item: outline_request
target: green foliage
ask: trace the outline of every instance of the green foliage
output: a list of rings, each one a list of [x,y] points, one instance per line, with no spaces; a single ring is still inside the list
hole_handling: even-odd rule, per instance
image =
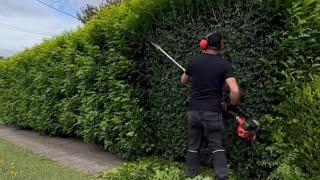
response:
[[[237,111],[251,118],[258,118],[264,114],[273,112],[273,108],[283,101],[290,90],[288,86],[300,81],[310,81],[309,74],[315,74],[319,72],[319,67],[317,61],[319,45],[315,43],[319,37],[317,16],[318,12],[316,1],[291,3],[279,2],[278,13],[272,6],[268,6],[272,1],[267,2],[255,1],[250,3],[234,1],[228,3],[205,1],[186,1],[185,5],[173,6],[172,10],[163,12],[152,25],[147,36],[148,41],[153,41],[159,44],[181,64],[185,66],[190,55],[198,52],[197,44],[199,39],[210,32],[219,31],[225,36],[226,47],[223,56],[232,60],[243,92],[241,105]],[[156,141],[157,154],[161,154],[169,159],[179,160],[184,158],[186,147],[186,107],[189,101],[186,101],[189,88],[181,85],[179,81],[180,69],[176,68],[167,58],[158,52],[147,42],[142,60],[139,56],[136,60],[140,70],[139,84],[136,84],[142,104],[146,112],[145,117],[149,123],[148,127],[152,127]],[[259,138],[260,143],[254,146],[238,140],[234,134],[234,125],[228,126],[227,144],[231,166],[240,174],[244,176],[264,178],[270,170],[278,166],[278,153],[271,154],[264,149],[273,141],[263,131]],[[298,30],[297,19],[305,21],[306,17],[310,21]],[[312,29],[312,31],[307,30],[303,33],[306,38],[301,38],[302,29]],[[318,47],[312,51],[307,51],[308,47]],[[305,8],[297,10],[300,6]]]
[[[320,137],[320,133],[319,129],[320,125],[319,121],[320,107],[320,78],[316,77],[312,82],[304,86],[301,89],[295,88],[293,95],[284,102],[279,108],[279,114],[283,119],[275,124],[277,128],[278,132],[275,136],[275,145],[277,145],[284,149],[286,153],[290,152],[294,153],[295,157],[291,163],[300,168],[303,173],[314,176],[319,176],[320,158],[320,145],[318,140]],[[288,155],[282,155],[286,157]]]
[[[287,156],[275,170],[269,175],[267,179],[269,180],[284,179],[292,180],[299,179],[305,179],[305,178],[301,170],[302,169],[298,167],[294,164],[292,162],[295,158],[295,156],[291,153],[292,154],[287,154]]]
[[[277,60],[268,62],[266,68],[271,69],[270,74],[278,78],[273,78],[273,83],[269,85],[272,89],[280,90],[278,94],[281,95],[277,98],[286,97],[292,93],[292,89],[300,82],[310,81],[313,74],[320,74],[320,63],[319,59],[320,49],[318,43],[320,39],[320,21],[319,17],[320,11],[320,5],[319,1],[310,0],[301,1],[293,2],[288,10],[287,15],[288,16],[285,20],[287,28],[283,30],[280,39],[278,34],[269,37],[274,39],[275,45],[271,54],[267,56],[268,59]]]
[[[98,46],[88,43],[92,37],[88,36],[88,30],[80,30],[53,39],[10,59],[9,61],[1,65],[1,102],[5,102],[1,108],[1,118],[7,124],[36,130],[44,134],[72,136],[80,137],[89,142],[104,144],[107,149],[128,158],[130,154],[143,154],[147,151],[143,144],[145,140],[143,134],[143,125],[140,117],[141,110],[137,104],[137,99],[132,96],[132,89],[127,82],[133,67],[133,62],[111,49],[103,50]]]
[[[264,69],[271,69],[270,74],[278,78],[272,78],[272,83],[268,83],[268,89],[277,89],[277,95],[277,99],[285,102],[280,107],[281,110],[277,107],[273,113],[277,117],[267,116],[262,119],[263,129],[259,134],[263,143],[254,148],[260,158],[259,165],[267,167],[272,167],[277,168],[270,177],[275,177],[280,176],[284,179],[295,178],[306,175],[313,175],[314,172],[304,170],[303,166],[308,166],[309,163],[302,158],[295,155],[300,154],[292,151],[290,143],[282,138],[288,133],[292,134],[286,137],[298,140],[294,144],[304,144],[303,138],[296,138],[298,133],[295,126],[288,126],[287,122],[294,122],[296,117],[292,116],[289,118],[287,112],[295,113],[303,119],[305,119],[304,115],[310,111],[307,109],[319,109],[319,105],[313,104],[305,104],[303,108],[297,108],[302,106],[291,102],[293,97],[298,98],[303,105],[305,95],[298,93],[302,87],[301,83],[312,81],[314,75],[320,75],[319,48],[319,44],[315,43],[320,40],[320,35],[319,31],[320,27],[319,15],[320,11],[320,5],[318,1],[298,1],[293,3],[288,11],[286,20],[288,28],[284,31],[280,40],[276,40],[275,46],[272,53],[267,56],[270,59],[279,59],[269,63]],[[313,121],[314,115],[310,114],[309,120]],[[293,163],[299,159],[301,166]],[[320,152],[309,152],[312,153],[318,154]],[[272,38],[277,39],[273,34]],[[304,135],[305,131],[300,133]],[[298,174],[291,173],[294,171]],[[314,133],[314,137],[318,137]],[[313,161],[312,166],[315,166]]]
[[[249,3],[238,2],[227,4],[217,1],[217,6],[215,3],[207,1],[187,1],[184,7],[176,7],[172,11],[164,12],[153,25],[148,36],[148,40],[158,43],[183,65],[185,66],[190,55],[199,52],[197,44],[200,39],[209,32],[219,31],[224,35],[227,48],[224,53],[224,57],[231,58],[236,68],[236,73],[239,79],[244,92],[244,102],[240,108],[241,112],[249,116],[256,116],[270,111],[273,98],[262,88],[264,83],[267,79],[265,69],[259,68],[266,63],[258,58],[272,50],[265,42],[267,35],[273,32],[272,23],[268,20],[273,15],[270,9],[266,8],[262,2]],[[183,159],[186,152],[186,119],[187,97],[189,88],[181,85],[179,81],[180,69],[176,68],[173,64],[151,46],[147,44],[143,59],[137,59],[141,74],[145,74],[144,81],[137,81],[142,83],[139,87],[150,87],[147,91],[139,91],[140,99],[144,100],[143,104],[146,114],[147,122],[150,122],[148,126],[154,129],[154,136],[158,141],[156,146],[158,152],[169,159]],[[231,152],[235,168],[244,173],[247,170],[241,170],[237,162],[241,162],[241,159],[236,158],[240,156],[245,157],[244,153],[250,152],[249,148],[241,146],[242,142],[234,138],[233,129],[232,132],[229,148]],[[243,154],[235,154],[242,151],[234,150],[234,145],[239,146],[243,149]],[[187,3],[194,3],[197,5],[191,5]]]
[[[281,105],[281,114],[273,109],[292,95],[293,91],[303,81],[308,82],[312,80],[312,75],[320,73],[319,56],[319,25],[319,0],[301,0],[289,1],[270,0],[264,1],[214,0],[128,0],[118,6],[111,6],[101,11],[81,29],[47,40],[42,44],[17,55],[0,64],[0,118],[9,125],[33,129],[45,134],[71,136],[78,137],[92,143],[102,144],[108,150],[128,159],[155,154],[171,160],[183,160],[186,152],[186,115],[188,87],[182,86],[179,82],[180,70],[152,47],[149,42],[154,41],[159,44],[184,66],[189,56],[198,52],[198,40],[209,32],[218,31],[225,37],[226,47],[223,56],[232,60],[243,92],[242,102],[237,111],[251,118],[261,118],[263,128],[259,135],[257,144],[253,146],[234,137],[234,125],[227,122],[228,131],[226,144],[230,166],[241,177],[265,179],[270,172],[289,174],[299,168],[302,174],[316,174],[317,162],[311,162],[312,158],[318,158],[315,151],[310,150],[312,138],[297,138],[295,142],[287,141],[279,143],[284,137],[293,137],[294,131],[288,128],[297,129],[297,125],[284,126],[287,119],[303,118],[304,114],[288,114],[292,108],[297,108],[295,113],[302,109],[308,111],[309,104],[302,106]],[[290,154],[295,157],[288,160],[282,156],[290,150],[289,145],[301,143],[305,145],[301,148],[311,154],[306,158],[295,151]],[[176,169],[149,170],[160,178],[179,174]],[[132,178],[142,175],[150,168],[139,167],[141,173],[133,174]],[[301,158],[305,158],[311,164],[304,164]],[[310,128],[313,124],[306,124],[304,128]],[[311,119],[315,116],[310,113],[307,118]],[[312,131],[308,134],[317,136],[316,132]],[[294,163],[292,169],[286,168]],[[274,116],[262,116],[269,113]]]
[[[205,172],[198,176],[193,178],[187,177],[185,173],[185,168],[183,164],[177,163],[170,163],[166,161],[156,158],[144,158],[136,162],[126,163],[120,167],[112,170],[110,170],[104,173],[103,178],[109,180],[138,180],[142,179],[147,180],[212,180],[213,178],[212,171],[211,169],[210,173]]]
[[[142,179],[149,180],[181,180],[186,178],[184,171],[183,166],[180,165],[176,163],[172,163],[170,164],[164,161],[157,159],[144,159],[140,160],[136,163],[125,163],[122,167],[108,171],[103,175],[104,179],[117,180],[138,180]]]
[[[310,81],[310,75],[319,73],[318,51],[320,46],[316,43],[319,39],[319,23],[318,19],[319,9],[319,3],[315,1],[279,2],[279,16],[271,6],[267,6],[267,2],[254,1],[249,3],[245,2],[220,3],[216,1],[214,5],[207,1],[197,1],[198,3],[187,1],[185,6],[174,7],[171,11],[164,12],[152,26],[147,37],[148,41],[153,41],[159,44],[181,63],[185,66],[189,56],[199,51],[196,47],[198,40],[206,34],[213,31],[219,31],[224,35],[227,48],[224,52],[224,56],[231,59],[235,67],[243,92],[242,103],[238,110],[251,118],[258,118],[264,114],[273,112],[273,108],[285,99],[295,84],[301,81]],[[148,127],[155,129],[154,139],[158,139],[157,152],[170,159],[183,160],[186,147],[186,109],[188,88],[179,85],[179,78],[180,70],[147,43],[143,59],[137,58],[138,65],[145,77],[139,77],[144,80],[139,82],[138,88],[148,87],[147,91],[138,91],[145,93],[139,95],[147,112],[146,117],[150,123]],[[233,124],[227,137],[229,158],[232,168],[237,169],[237,173],[243,176],[265,178],[268,172],[279,165],[277,159],[280,153],[275,152],[268,146],[272,141],[268,135],[269,131],[264,129],[259,136],[260,143],[253,146],[235,138]],[[300,25],[296,23],[298,19],[306,24]],[[313,47],[311,52],[308,47]],[[270,151],[265,150],[269,147]],[[196,3],[191,5],[187,3]]]

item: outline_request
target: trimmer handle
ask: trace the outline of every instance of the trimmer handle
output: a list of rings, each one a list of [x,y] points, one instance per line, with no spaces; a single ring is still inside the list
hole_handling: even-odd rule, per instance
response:
[[[232,111],[226,111],[235,118],[239,117],[238,114]]]

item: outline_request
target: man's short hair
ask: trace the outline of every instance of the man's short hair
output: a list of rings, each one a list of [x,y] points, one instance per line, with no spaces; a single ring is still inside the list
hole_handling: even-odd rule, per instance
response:
[[[208,43],[208,47],[216,50],[221,50],[221,46],[222,36],[218,33],[212,33],[208,35],[207,34]]]

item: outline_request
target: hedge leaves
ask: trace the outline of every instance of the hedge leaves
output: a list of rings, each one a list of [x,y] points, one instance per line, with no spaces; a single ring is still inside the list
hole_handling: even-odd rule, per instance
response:
[[[111,6],[101,11],[82,28],[48,40],[9,59],[5,62],[0,63],[0,118],[8,125],[32,129],[48,135],[73,136],[92,143],[102,144],[108,150],[128,159],[135,159],[140,156],[157,155],[173,160],[183,160],[186,152],[186,114],[189,88],[179,83],[180,70],[150,45],[150,40],[158,43],[185,67],[189,56],[199,52],[198,45],[200,39],[209,32],[218,31],[224,36],[226,48],[222,55],[233,62],[243,93],[242,103],[236,111],[251,118],[261,119],[263,128],[259,135],[257,145],[251,145],[234,136],[234,124],[226,121],[227,128],[226,141],[230,165],[239,176],[250,178],[265,178],[272,172],[276,174],[288,170],[287,164],[291,163],[303,174],[317,175],[317,163],[311,161],[318,158],[312,147],[314,139],[304,139],[288,140],[293,137],[292,130],[298,130],[294,119],[300,119],[304,117],[309,120],[302,126],[311,131],[309,136],[319,137],[317,131],[312,129],[319,127],[314,121],[317,111],[317,101],[308,108],[313,96],[308,87],[300,91],[302,82],[313,82],[314,76],[320,74],[319,55],[320,23],[319,16],[320,8],[319,1],[309,0],[280,1],[276,0],[259,1],[221,0],[128,0],[118,6]],[[305,157],[295,151],[290,151],[290,158],[282,158],[289,149],[277,147],[278,140],[288,146],[303,143],[302,147],[294,147],[298,150],[309,151],[311,155]],[[288,120],[293,123],[280,131],[286,131],[279,135],[272,130]],[[291,101],[297,103],[294,107],[289,105]],[[292,112],[290,108],[299,108]],[[294,93],[298,99],[292,98]],[[309,163],[302,163],[302,159]]]

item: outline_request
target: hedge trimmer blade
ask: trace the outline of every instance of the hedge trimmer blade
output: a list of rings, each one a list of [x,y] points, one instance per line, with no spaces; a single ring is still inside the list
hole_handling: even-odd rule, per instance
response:
[[[154,47],[160,51],[166,56],[174,63],[181,69],[185,72],[186,71],[185,68],[183,68],[180,64],[175,61],[177,60],[175,60],[168,54],[158,45],[152,42],[151,43]]]

